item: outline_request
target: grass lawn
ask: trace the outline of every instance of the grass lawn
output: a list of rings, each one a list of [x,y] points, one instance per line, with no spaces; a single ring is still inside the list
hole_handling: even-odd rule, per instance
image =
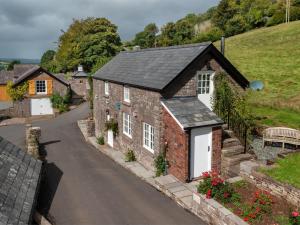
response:
[[[295,187],[300,189],[300,153],[296,153],[290,155],[283,159],[279,159],[276,163],[277,167],[270,170],[262,170],[262,172],[268,175],[278,181],[285,183],[287,183]]]
[[[226,40],[226,44],[225,55],[250,81],[259,80],[263,81],[265,86],[264,90],[259,92],[252,92],[250,95],[250,102],[254,111],[257,115],[266,118],[261,121],[266,125],[281,126],[286,126],[300,129],[300,40],[300,20],[287,25],[283,24],[271,27],[258,29],[239,35],[231,37]],[[218,42],[214,44],[219,47],[221,43]]]

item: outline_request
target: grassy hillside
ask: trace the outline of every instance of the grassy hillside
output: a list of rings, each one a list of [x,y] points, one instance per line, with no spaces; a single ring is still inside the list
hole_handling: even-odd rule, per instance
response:
[[[262,123],[274,126],[288,126],[300,129],[300,20],[289,24],[282,24],[277,26],[255,30],[239,35],[228,38],[226,42],[226,57],[230,59],[233,64],[251,81],[256,80],[262,80],[265,85],[264,91],[256,92],[250,94],[250,101],[254,112],[259,116],[263,117]],[[219,47],[220,43],[215,44]]]

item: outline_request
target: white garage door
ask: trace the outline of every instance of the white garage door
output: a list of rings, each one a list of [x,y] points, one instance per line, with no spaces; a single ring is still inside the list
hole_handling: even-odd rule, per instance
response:
[[[211,169],[211,152],[212,132],[212,128],[210,127],[206,127],[204,128],[198,128],[192,129],[191,134],[191,161],[190,170],[191,176],[192,178],[196,178],[202,175],[203,172],[210,171]]]
[[[31,99],[31,114],[32,116],[37,115],[49,115],[53,114],[53,110],[50,99],[48,98],[43,98],[39,99]]]

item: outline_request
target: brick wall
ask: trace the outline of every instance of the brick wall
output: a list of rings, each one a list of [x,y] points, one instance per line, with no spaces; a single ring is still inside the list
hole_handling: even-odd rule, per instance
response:
[[[188,162],[189,140],[188,135],[177,123],[167,111],[163,109],[164,132],[164,139],[167,144],[166,158],[167,158],[169,165],[168,172],[176,177],[180,180],[184,182],[188,181]]]
[[[220,126],[218,127],[213,127],[212,130],[212,170],[217,171],[220,173],[221,171],[221,161],[222,145],[221,147],[222,141],[222,127]]]
[[[96,136],[104,135],[106,142],[107,140],[107,132],[105,132],[105,124],[107,113],[108,111],[112,119],[113,118],[118,121],[119,127],[119,135],[114,140],[114,147],[119,149],[125,153],[130,149],[134,151],[138,161],[142,162],[147,168],[152,168],[154,155],[158,154],[163,145],[162,130],[162,107],[160,103],[161,95],[157,92],[150,91],[132,87],[130,87],[130,103],[123,102],[123,85],[109,82],[109,87],[110,93],[108,97],[104,95],[104,81],[94,79],[94,112]],[[155,131],[154,136],[154,154],[143,147],[143,122],[147,123],[154,127]],[[123,133],[123,112],[130,114],[132,119],[132,139]],[[121,105],[119,110],[117,106],[118,102]]]

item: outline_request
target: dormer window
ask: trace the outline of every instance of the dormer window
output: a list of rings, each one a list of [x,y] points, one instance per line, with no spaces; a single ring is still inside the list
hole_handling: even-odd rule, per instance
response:
[[[105,95],[109,95],[109,84],[106,80],[104,84],[104,89]]]
[[[125,86],[124,87],[124,101],[130,103],[130,91],[129,87]]]

